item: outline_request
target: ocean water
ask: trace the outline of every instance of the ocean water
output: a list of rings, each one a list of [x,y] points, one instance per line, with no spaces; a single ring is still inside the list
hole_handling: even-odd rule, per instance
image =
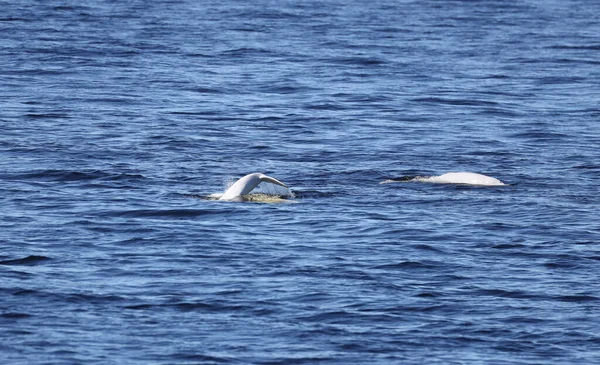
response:
[[[600,364],[600,188],[600,2],[579,0],[451,1],[231,0],[81,1],[0,1],[0,363],[14,364]],[[286,183],[295,195],[285,204],[206,200],[207,195],[223,192],[227,182],[253,172],[263,172]],[[498,178],[508,186],[483,187],[411,182],[410,177],[439,175],[451,171],[473,171]],[[387,178],[403,181],[380,185]]]

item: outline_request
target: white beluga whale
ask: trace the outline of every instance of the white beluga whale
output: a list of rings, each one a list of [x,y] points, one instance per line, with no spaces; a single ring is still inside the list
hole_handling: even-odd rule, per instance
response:
[[[456,184],[477,185],[484,186],[501,186],[506,184],[497,179],[492,177],[476,173],[468,172],[451,172],[439,176],[435,176],[427,178],[423,178],[422,181],[427,182],[437,183]]]
[[[287,185],[280,181],[274,178],[261,173],[252,173],[243,177],[238,180],[226,190],[224,194],[219,197],[219,200],[242,200],[242,196],[247,195],[254,190],[257,186],[263,182],[265,182],[281,186],[287,188]]]
[[[408,181],[424,182],[446,184],[458,184],[484,186],[504,186],[505,184],[496,178],[472,172],[450,172],[439,176],[423,177],[416,177],[409,179],[393,180],[387,180],[381,183],[385,183],[401,181],[405,182]]]

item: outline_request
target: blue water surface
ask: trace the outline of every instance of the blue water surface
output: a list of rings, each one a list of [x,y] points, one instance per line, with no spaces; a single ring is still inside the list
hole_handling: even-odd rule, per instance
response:
[[[0,1],[0,363],[10,364],[600,364],[600,188],[600,2],[583,0],[449,1],[233,0],[77,1]],[[223,192],[227,180],[260,171],[288,183],[296,197],[283,204],[226,202],[203,199],[210,194]],[[403,182],[380,184],[384,180],[438,175],[452,171],[472,171],[499,178],[508,186],[484,187]]]

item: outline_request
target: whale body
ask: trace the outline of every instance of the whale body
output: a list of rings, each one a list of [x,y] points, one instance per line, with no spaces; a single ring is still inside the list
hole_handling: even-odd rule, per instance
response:
[[[458,184],[476,185],[485,186],[502,186],[506,184],[497,179],[492,177],[476,173],[468,172],[451,172],[438,176],[433,176],[433,177],[414,179],[419,181],[435,183]]]
[[[507,185],[497,179],[489,176],[476,173],[468,172],[450,172],[439,176],[423,177],[404,177],[400,179],[392,179],[381,182],[381,184],[396,182],[425,182],[429,183],[452,184],[477,185],[480,186],[502,186]]]
[[[237,181],[230,187],[226,191],[218,200],[233,200],[240,199],[242,195],[247,195],[262,182],[267,182],[285,187],[287,188],[287,185],[276,179],[268,176],[261,173],[253,173],[245,176],[241,178]]]

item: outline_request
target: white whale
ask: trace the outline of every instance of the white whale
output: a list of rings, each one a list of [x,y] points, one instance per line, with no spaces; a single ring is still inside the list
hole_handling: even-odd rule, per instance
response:
[[[506,184],[497,179],[492,177],[476,173],[468,172],[452,172],[441,175],[425,178],[415,179],[419,181],[435,183],[458,184],[474,185],[485,186],[502,186]]]
[[[276,179],[268,176],[261,173],[253,173],[245,176],[241,178],[237,181],[230,187],[226,191],[218,200],[234,200],[239,199],[243,195],[247,195],[254,189],[262,182],[266,182],[282,186],[287,188],[287,185]]]
[[[447,184],[463,184],[467,185],[490,186],[502,186],[507,185],[497,179],[489,176],[476,173],[468,172],[450,172],[439,176],[425,177],[417,177],[413,179],[402,181],[410,181],[434,183]],[[399,180],[387,180],[381,183],[397,182]]]

